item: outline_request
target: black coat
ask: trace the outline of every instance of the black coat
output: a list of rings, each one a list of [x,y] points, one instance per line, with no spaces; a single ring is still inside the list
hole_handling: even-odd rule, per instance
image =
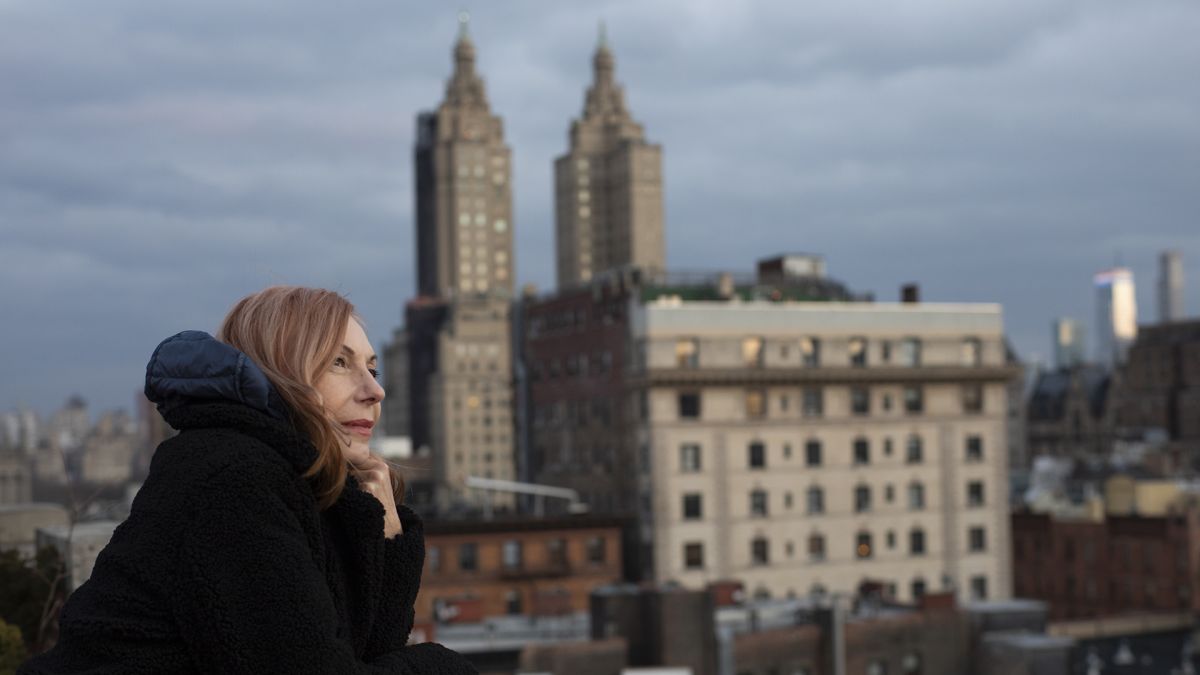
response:
[[[383,538],[383,506],[350,476],[338,502],[322,512],[303,473],[313,461],[316,449],[290,424],[256,407],[216,398],[175,402],[164,415],[182,433],[160,445],[129,516],[97,559],[92,576],[68,599],[61,616],[59,641],[53,650],[26,663],[18,673],[382,673],[454,675],[476,671],[463,657],[437,644],[407,645],[424,557],[422,523],[410,509],[399,507],[404,533],[390,539]]]

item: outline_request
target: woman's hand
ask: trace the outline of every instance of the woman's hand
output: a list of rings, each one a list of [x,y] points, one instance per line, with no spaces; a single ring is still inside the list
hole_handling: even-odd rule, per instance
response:
[[[402,533],[403,529],[396,508],[396,502],[393,492],[391,478],[388,466],[384,460],[374,455],[368,455],[367,459],[360,463],[353,464],[354,471],[362,489],[376,498],[384,506],[384,538],[389,538]]]

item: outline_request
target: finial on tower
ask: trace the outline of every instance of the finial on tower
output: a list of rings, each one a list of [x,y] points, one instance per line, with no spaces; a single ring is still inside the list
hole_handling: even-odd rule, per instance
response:
[[[464,10],[460,10],[457,16],[459,27],[459,38],[464,40],[469,38],[468,29],[470,18],[470,13]]]
[[[608,48],[608,43],[606,25],[603,19],[599,20],[598,33],[598,48]]]

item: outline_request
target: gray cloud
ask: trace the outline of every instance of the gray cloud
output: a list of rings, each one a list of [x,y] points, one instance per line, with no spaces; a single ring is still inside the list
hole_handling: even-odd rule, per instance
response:
[[[1091,323],[1091,274],[1119,257],[1136,271],[1143,319],[1152,319],[1155,253],[1169,246],[1184,251],[1192,313],[1200,309],[1200,195],[1200,94],[1193,77],[1200,60],[1200,7],[1184,0],[958,2],[922,0],[887,7],[860,1],[804,3],[684,0],[553,3],[519,0],[473,7],[472,29],[493,109],[503,117],[513,153],[519,281],[553,285],[551,162],[565,149],[567,127],[582,105],[598,20],[605,19],[629,105],[665,150],[669,264],[681,268],[749,268],[755,258],[782,250],[822,251],[836,276],[889,300],[903,281],[921,281],[928,300],[1002,302],[1010,334],[1021,353],[1047,355],[1049,320],[1064,313]],[[0,407],[25,402],[45,411],[78,390],[101,407],[128,405],[149,350],[165,335],[190,327],[212,329],[235,298],[272,282],[338,287],[359,304],[377,344],[390,335],[413,288],[411,147],[415,114],[438,104],[450,68],[455,12],[432,5],[367,0],[348,7],[314,2],[76,2],[0,4],[0,312],[7,326],[0,333]]]

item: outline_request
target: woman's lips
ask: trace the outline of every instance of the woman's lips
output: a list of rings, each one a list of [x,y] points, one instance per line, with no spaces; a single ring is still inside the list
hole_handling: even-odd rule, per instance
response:
[[[368,438],[372,435],[372,430],[375,423],[370,420],[361,419],[341,423],[344,428],[353,435]]]

